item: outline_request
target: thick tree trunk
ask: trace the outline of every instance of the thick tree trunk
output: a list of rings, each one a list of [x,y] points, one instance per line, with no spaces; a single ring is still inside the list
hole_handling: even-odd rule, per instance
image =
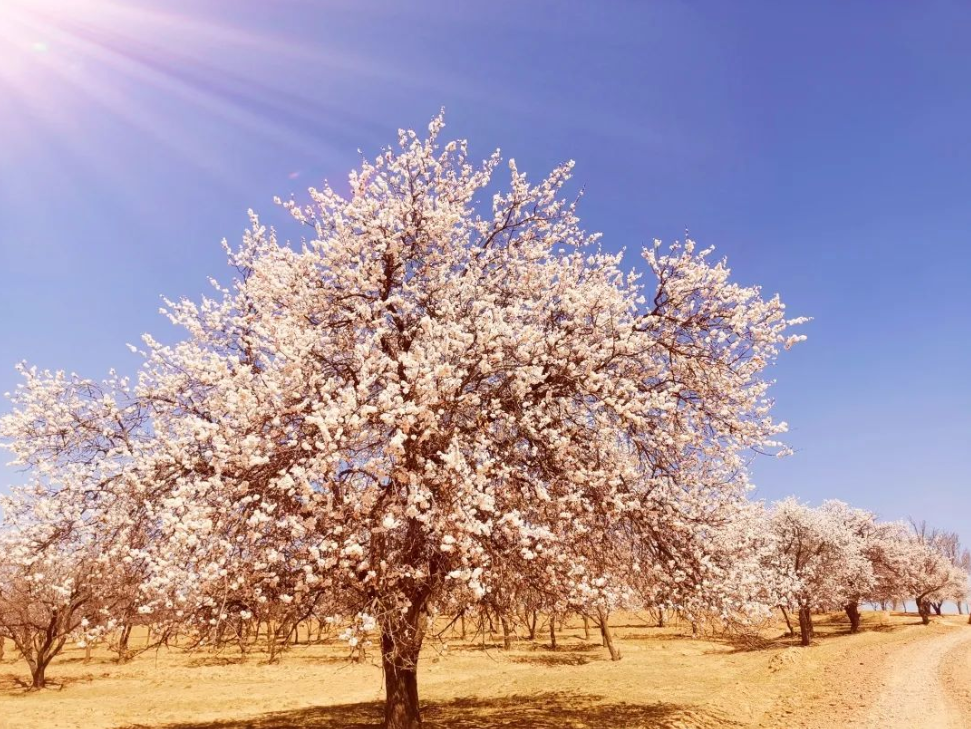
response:
[[[618,661],[622,658],[619,649],[613,644],[613,637],[610,630],[608,621],[609,617],[608,613],[602,609],[598,609],[598,618],[603,640],[603,644],[607,647],[612,661]]]
[[[422,725],[419,706],[417,679],[418,662],[422,638],[422,633],[417,620],[417,616],[414,612],[410,617],[395,626],[401,633],[406,631],[407,635],[393,635],[385,628],[382,634],[382,661],[386,691],[385,718],[384,729],[416,729]]]
[[[529,640],[535,640],[536,638],[538,619],[538,611],[533,610],[527,620],[529,635]]]
[[[850,621],[850,633],[858,633],[860,625],[860,615],[857,602],[850,602],[845,607],[845,611]]]
[[[658,610],[658,617],[657,628],[665,628],[665,616],[664,609],[659,607]]]
[[[585,640],[590,641],[590,632],[589,617],[585,613],[582,617],[583,622],[584,634]]]
[[[549,624],[551,643],[551,650],[557,650],[557,642],[555,626],[556,619],[554,614],[550,614]]]
[[[780,605],[780,609],[787,625],[790,637],[795,637],[795,631],[793,625],[791,621],[788,613],[785,607]]]
[[[956,601],[957,611],[959,615],[963,615],[962,601],[958,600]]]
[[[32,689],[42,689],[46,687],[46,676],[45,678],[47,663],[46,661],[41,661],[37,662],[29,662],[32,678]]]
[[[802,606],[799,610],[799,617],[801,640],[801,645],[806,646],[810,646],[813,635],[813,629],[811,613],[808,607]]]
[[[932,602],[931,605],[934,611],[938,616],[942,616],[943,602]]]
[[[927,600],[919,596],[916,601],[919,615],[923,624],[927,626],[930,622],[930,608]]]
[[[386,688],[385,729],[414,729],[422,725],[419,707],[417,680],[417,656],[411,661],[405,660],[400,656],[388,656],[394,651],[393,642],[388,643],[388,637],[382,639],[384,651],[383,665]]]

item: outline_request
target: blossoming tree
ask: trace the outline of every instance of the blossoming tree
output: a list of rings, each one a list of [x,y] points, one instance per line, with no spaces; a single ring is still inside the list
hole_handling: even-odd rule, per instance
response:
[[[837,501],[827,501],[819,508],[812,508],[793,498],[787,498],[773,505],[770,524],[782,559],[780,566],[797,581],[790,605],[798,611],[802,645],[810,645],[813,633],[811,610],[817,609],[846,609],[851,619],[851,627],[859,627],[854,617],[855,608],[862,596],[869,595],[875,583],[873,568],[858,522],[868,520],[865,512],[860,513]]]
[[[135,558],[148,536],[140,527],[146,525],[133,517],[131,499],[119,500],[118,494],[130,495],[132,482],[126,471],[140,447],[139,438],[144,436],[144,412],[130,393],[127,382],[113,374],[101,383],[70,375],[20,367],[24,380],[12,397],[14,410],[0,420],[0,432],[14,457],[13,464],[26,468],[28,482],[0,501],[3,517],[0,527],[0,632],[10,636],[31,669],[33,688],[45,687],[47,666],[71,638],[88,642],[119,626],[120,617],[138,608],[142,581],[147,577],[146,562]]]
[[[906,590],[905,594],[913,599],[924,624],[929,624],[932,606],[948,599],[958,599],[968,593],[968,577],[967,564],[961,552],[957,535],[932,529],[925,522],[913,523],[910,538],[899,546],[897,574],[899,580]]]
[[[151,444],[126,461],[124,488],[137,493],[159,538],[137,552],[154,566],[147,585],[170,610],[224,621],[234,594],[290,603],[324,591],[344,615],[356,615],[354,641],[375,626],[387,685],[386,727],[419,726],[417,664],[429,613],[448,596],[451,605],[482,602],[513,578],[544,592],[550,604],[608,599],[633,539],[650,545],[651,559],[675,563],[690,551],[712,501],[745,491],[748,454],[781,449],[764,372],[782,347],[798,341],[779,299],[731,282],[728,267],[688,241],[664,252],[657,243],[643,252],[650,280],[621,269],[621,256],[604,253],[580,226],[575,203],[561,197],[572,163],[532,185],[510,160],[510,186],[482,206],[500,157],[471,165],[464,141],[438,145],[443,120],[436,118],[425,140],[412,132],[350,176],[348,193],[312,189],[310,205],[284,204],[308,235],[299,246],[284,245],[255,217],[240,249],[228,252],[238,278],[210,300],[168,302],[165,312],[187,335],[171,346],[146,337],[136,398],[151,412]],[[239,602],[234,619],[251,612]]]

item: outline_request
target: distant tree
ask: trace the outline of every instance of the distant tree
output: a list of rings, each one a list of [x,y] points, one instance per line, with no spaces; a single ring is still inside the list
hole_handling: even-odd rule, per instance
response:
[[[28,482],[0,501],[3,517],[0,527],[0,631],[10,637],[31,668],[33,688],[45,687],[47,666],[71,638],[87,642],[114,628],[119,606],[135,602],[146,574],[139,552],[145,545],[145,534],[138,531],[130,511],[116,497],[114,487],[126,481],[123,471],[138,447],[136,435],[144,422],[144,414],[130,393],[127,381],[112,375],[102,383],[21,366],[24,381],[13,395],[14,411],[0,419],[0,433],[14,457],[13,464],[27,468]]]
[[[780,556],[773,532],[765,527],[769,517],[763,504],[742,499],[711,499],[705,516],[687,536],[692,541],[691,548],[683,548],[676,559],[664,554],[648,555],[639,562],[628,579],[642,604],[651,608],[662,623],[664,610],[675,611],[691,623],[695,632],[703,622],[720,631],[729,631],[740,637],[754,637],[777,605],[787,602],[793,591],[795,582]]]
[[[946,599],[968,594],[968,575],[966,558],[962,555],[957,535],[932,529],[926,522],[912,522],[913,533],[908,545],[910,549],[904,554],[900,570],[901,576],[916,604],[923,623],[928,625],[934,602],[942,603]]]
[[[868,557],[865,543],[852,523],[856,516],[841,502],[828,501],[818,508],[813,508],[789,498],[774,504],[770,524],[782,559],[780,566],[797,580],[790,607],[798,613],[802,646],[809,645],[813,636],[812,610],[817,609],[844,609],[849,605],[855,606],[861,597],[869,593],[875,581],[872,564]]]
[[[872,512],[852,507],[840,501],[826,501],[822,508],[835,530],[845,531],[854,549],[849,553],[852,559],[860,560],[856,566],[842,571],[844,602],[843,608],[850,622],[850,633],[857,633],[860,628],[860,603],[902,598],[899,582],[888,571],[888,553],[895,548],[894,542],[901,537],[895,524],[880,523]]]
[[[948,586],[929,597],[929,604],[937,615],[941,615],[944,603],[948,600],[952,600],[957,604],[959,613],[961,601],[967,598],[968,590],[967,578],[971,567],[971,553],[961,545],[958,533],[940,530],[936,530],[931,540],[935,548],[945,556],[952,566],[952,577]]]

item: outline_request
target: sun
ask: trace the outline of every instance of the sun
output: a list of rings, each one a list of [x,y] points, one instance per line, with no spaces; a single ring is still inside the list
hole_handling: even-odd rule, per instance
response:
[[[44,125],[49,118],[66,112],[68,105],[78,93],[65,93],[69,87],[81,93],[85,85],[84,70],[92,55],[91,42],[84,37],[99,28],[110,27],[114,21],[112,16],[117,6],[106,0],[0,0],[0,94],[8,102],[0,107],[0,121],[5,121],[7,126],[15,121]]]
[[[71,27],[80,24],[97,24],[109,17],[117,6],[107,0],[0,0],[0,58],[5,63],[29,63],[31,57],[48,53],[56,45],[71,46]]]

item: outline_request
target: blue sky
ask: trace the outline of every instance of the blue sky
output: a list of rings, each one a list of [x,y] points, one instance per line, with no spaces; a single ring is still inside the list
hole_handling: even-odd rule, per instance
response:
[[[0,6],[0,361],[0,392],[14,387],[17,360],[99,376],[110,367],[132,372],[137,362],[124,346],[146,332],[169,334],[157,312],[160,294],[199,296],[209,275],[228,279],[219,240],[238,240],[250,206],[277,220],[271,200],[328,179],[341,182],[360,157],[392,141],[397,127],[421,127],[444,105],[450,135],[468,138],[481,158],[498,146],[536,179],[565,158],[576,159],[576,182],[587,190],[581,211],[588,229],[603,231],[606,247],[636,250],[656,237],[673,241],[685,232],[728,257],[738,280],[780,292],[794,315],[813,315],[808,342],[789,352],[775,369],[778,416],[790,422],[795,457],[755,463],[759,497],[841,498],[890,518],[914,516],[971,537],[968,448],[971,431],[971,300],[968,296],[971,171],[971,6],[954,3],[844,3],[426,2],[203,1],[110,3],[104,0],[9,0]],[[18,474],[0,470],[0,487],[16,482]]]

